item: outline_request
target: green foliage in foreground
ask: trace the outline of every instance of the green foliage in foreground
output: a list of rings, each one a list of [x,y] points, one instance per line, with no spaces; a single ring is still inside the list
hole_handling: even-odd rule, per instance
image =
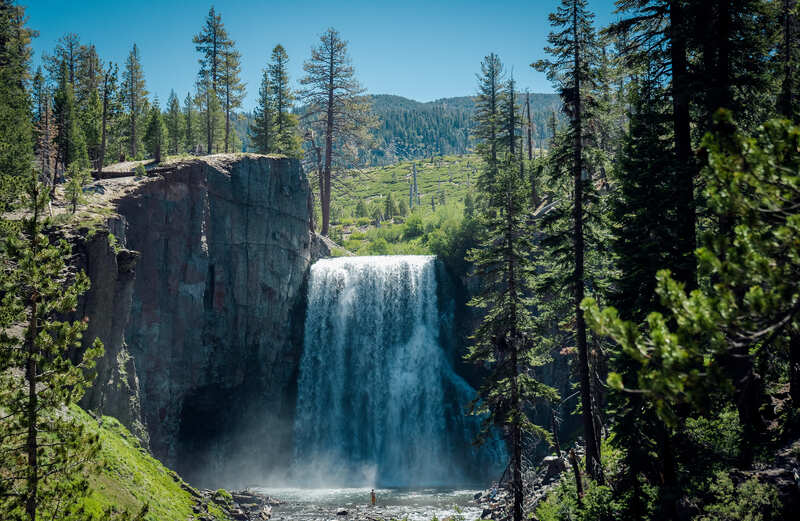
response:
[[[677,407],[683,403],[702,410],[709,394],[726,388],[738,393],[725,382],[736,377],[730,370],[729,357],[743,358],[754,364],[756,360],[779,352],[800,325],[800,214],[796,206],[800,191],[800,128],[781,121],[767,122],[756,137],[748,138],[729,132],[730,118],[723,112],[718,119],[723,130],[704,141],[710,165],[704,172],[708,203],[720,221],[723,233],[709,234],[697,254],[701,273],[712,285],[688,293],[666,270],[658,274],[657,292],[666,311],[649,313],[644,329],[635,323],[621,320],[613,307],[601,311],[590,299],[585,302],[589,321],[594,328],[619,343],[623,355],[636,362],[638,369],[630,377],[611,372],[607,381],[615,389],[640,389],[652,402],[660,418],[670,426],[678,422]]]
[[[800,328],[800,168],[800,127],[778,120],[767,122],[750,138],[737,132],[728,113],[720,110],[715,119],[715,133],[702,141],[708,164],[702,173],[706,200],[717,225],[704,236],[697,254],[701,285],[690,293],[666,269],[658,273],[656,289],[663,310],[651,312],[643,323],[623,320],[614,308],[601,309],[591,298],[583,302],[591,328],[617,343],[611,355],[608,385],[620,408],[611,412],[611,442],[625,454],[626,484],[615,489],[618,494],[631,494],[625,503],[637,519],[645,510],[644,486],[659,488],[654,518],[673,516],[679,498],[701,497],[701,503],[709,505],[704,519],[775,519],[776,494],[758,483],[733,484],[722,475],[733,467],[748,469],[761,454],[768,454],[780,439],[797,433],[792,412],[771,424],[764,417],[771,404],[769,392],[787,385],[795,410],[800,394],[797,341]],[[625,422],[620,412],[640,410],[636,423]],[[644,455],[647,466],[639,464]]]
[[[130,432],[114,418],[105,416],[99,422],[75,405],[69,409],[72,416],[89,434],[98,436],[100,448],[97,458],[98,468],[89,474],[90,492],[84,503],[86,511],[97,519],[106,519],[104,512],[110,509],[112,512],[138,514],[146,504],[147,510],[142,519],[148,521],[177,520],[193,519],[192,507],[194,503],[192,495],[180,485],[184,482],[177,474],[164,466],[147,452]],[[208,511],[218,520],[229,519],[210,501]]]
[[[585,486],[583,497],[578,497],[573,474],[565,474],[560,482],[537,507],[535,514],[538,521],[625,521],[636,519],[630,509],[631,495],[620,487],[622,452],[605,445],[603,449],[603,466],[608,472],[609,483],[602,485],[590,480]],[[773,486],[758,482],[754,477],[735,484],[727,472],[721,470],[715,472],[696,484],[689,502],[692,513],[688,518],[698,521],[778,521],[781,517],[781,507],[777,491]],[[645,483],[640,483],[641,509],[638,519],[659,519],[654,514],[657,509],[658,487]]]
[[[27,181],[26,214],[16,232],[2,238],[0,281],[0,508],[3,520],[44,519],[76,520],[85,518],[80,503],[88,490],[84,472],[93,461],[97,448],[96,438],[62,413],[63,409],[79,400],[93,379],[95,359],[103,354],[103,344],[97,339],[84,352],[76,351],[87,325],[85,320],[68,321],[61,318],[77,308],[79,296],[89,289],[89,279],[83,272],[70,275],[65,264],[71,253],[71,247],[63,240],[54,245],[45,233],[48,190],[32,174]]]

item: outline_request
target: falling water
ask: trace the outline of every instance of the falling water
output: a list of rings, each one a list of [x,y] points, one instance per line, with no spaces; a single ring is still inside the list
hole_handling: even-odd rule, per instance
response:
[[[369,485],[405,486],[450,485],[490,478],[503,458],[502,444],[496,440],[478,449],[472,446],[481,419],[464,413],[475,392],[466,381],[454,372],[449,356],[439,340],[440,323],[435,262],[432,256],[375,256],[320,260],[311,267],[304,345],[300,368],[295,433],[295,460],[308,484]]]

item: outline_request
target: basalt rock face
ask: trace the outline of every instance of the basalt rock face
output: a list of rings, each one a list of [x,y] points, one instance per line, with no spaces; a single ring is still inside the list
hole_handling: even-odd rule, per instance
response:
[[[297,160],[249,156],[213,156],[183,164],[157,178],[145,180],[115,202],[125,232],[117,232],[125,251],[138,251],[135,275],[131,274],[129,310],[119,311],[119,320],[126,319],[125,336],[114,341],[126,345],[138,376],[142,420],[148,430],[152,453],[195,483],[230,486],[264,479],[272,469],[285,467],[290,456],[292,420],[303,323],[305,279],[311,262],[328,251],[310,231],[311,213],[308,182]],[[117,282],[104,280],[101,273],[92,291]],[[110,305],[103,315],[118,311]],[[118,273],[121,259],[117,252]]]
[[[80,403],[85,409],[116,417],[122,422],[147,446],[148,435],[142,421],[138,379],[135,364],[127,347],[124,335],[130,313],[138,253],[119,246],[125,242],[125,222],[123,218],[117,217],[108,220],[105,227],[80,229],[66,237],[72,246],[73,257],[70,264],[75,268],[86,273],[92,283],[89,291],[80,298],[78,308],[67,318],[71,320],[87,320],[87,328],[83,335],[83,348],[88,347],[97,338],[103,343],[105,352],[97,361],[95,369],[95,384],[88,389]]]

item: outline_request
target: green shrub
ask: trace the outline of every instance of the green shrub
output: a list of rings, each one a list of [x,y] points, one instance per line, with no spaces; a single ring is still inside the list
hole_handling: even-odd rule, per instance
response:
[[[381,227],[369,230],[366,235],[368,240],[372,240],[380,238],[391,243],[399,243],[403,237],[404,227],[396,225],[386,224]]]
[[[706,506],[704,514],[700,517],[698,521],[776,521],[781,519],[781,504],[779,500],[777,490],[771,485],[759,483],[755,478],[750,479],[735,487],[729,475],[723,471],[719,471],[710,482],[709,490],[713,494],[715,502]]]
[[[708,418],[703,417],[687,419],[686,424],[687,437],[698,446],[697,454],[705,454],[715,460],[723,459],[734,460],[739,456],[740,441],[742,434],[742,429],[737,411],[733,407],[729,407],[716,417]]]
[[[336,243],[342,243],[343,238],[340,226],[331,226],[329,234],[329,238]]]
[[[407,239],[421,236],[424,232],[424,226],[422,218],[418,212],[413,212],[407,219],[405,223],[405,228],[404,235]]]
[[[355,210],[355,216],[360,219],[361,218],[368,218],[368,210],[366,205],[363,199],[359,199],[356,205]]]
[[[213,499],[219,504],[229,505],[233,503],[233,497],[229,492],[224,489],[219,489],[215,491]]]
[[[379,237],[374,241],[373,241],[368,244],[366,253],[373,255],[387,255],[391,253],[389,245],[385,239]]]
[[[358,240],[350,239],[348,239],[341,245],[347,250],[354,252],[359,250],[362,244],[362,241]]]

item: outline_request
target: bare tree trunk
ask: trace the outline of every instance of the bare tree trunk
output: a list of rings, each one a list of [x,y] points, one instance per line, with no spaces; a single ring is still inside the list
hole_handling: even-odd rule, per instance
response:
[[[583,505],[582,504],[583,490],[583,485],[582,480],[581,473],[576,455],[573,449],[569,449],[568,458],[572,467],[575,479],[579,506]]]
[[[522,521],[523,514],[522,453],[522,430],[520,417],[523,413],[521,403],[519,386],[517,380],[520,372],[519,368],[518,351],[521,343],[517,329],[517,317],[516,308],[518,296],[517,292],[516,269],[514,258],[514,238],[513,221],[514,215],[512,194],[506,193],[506,235],[505,239],[507,251],[506,256],[507,267],[509,275],[509,285],[508,292],[511,305],[510,321],[513,328],[510,335],[511,341],[510,349],[511,359],[511,413],[513,417],[511,428],[512,432],[512,485],[514,497],[513,514],[513,521]]]
[[[528,160],[531,161],[533,157],[533,153],[532,128],[532,119],[530,105],[530,93],[526,93],[526,100],[527,122],[527,134],[528,156]]]
[[[28,400],[26,413],[28,425],[26,447],[28,463],[27,467],[27,483],[26,512],[30,521],[35,521],[38,499],[38,482],[39,478],[38,455],[37,417],[38,397],[36,393],[36,374],[37,370],[36,355],[36,331],[37,303],[35,299],[32,303],[31,315],[29,323],[29,332],[27,342],[27,353],[26,376],[28,383]]]
[[[677,214],[680,220],[679,230],[680,251],[683,257],[676,271],[677,278],[686,284],[688,289],[696,288],[696,261],[694,255],[696,244],[694,190],[694,169],[691,148],[688,72],[687,68],[685,24],[680,0],[670,0],[670,32],[671,44],[670,49],[672,65],[672,95],[676,156],[676,168],[678,173],[680,194],[677,203]]]
[[[555,410],[551,410],[551,428],[553,436],[554,447],[559,458],[562,456],[562,453],[558,433],[558,424]]]
[[[106,74],[104,83],[103,100],[103,106],[101,130],[101,144],[98,162],[96,169],[100,173],[103,169],[107,143],[107,131],[108,109],[109,102],[108,83],[108,75]]]
[[[225,136],[225,140],[224,147],[225,153],[229,153],[229,146],[230,124],[230,89],[229,85],[226,85],[226,104],[225,109],[226,119]]]
[[[719,83],[718,88],[718,103],[720,107],[731,109],[730,82],[731,75],[730,70],[730,23],[731,9],[730,0],[720,0],[719,19],[719,33],[717,39],[719,43],[719,50],[716,79]]]
[[[324,180],[322,206],[322,225],[321,234],[325,236],[329,235],[330,209],[331,175],[332,157],[332,138],[334,126],[334,48],[333,34],[331,35],[328,80],[328,93],[326,121],[325,152]]]
[[[790,394],[794,408],[796,409],[800,409],[800,333],[796,330],[792,330],[790,334],[790,370],[789,374],[790,388]]]
[[[314,136],[313,130],[310,130],[307,135],[310,142],[312,150],[315,152],[316,158],[316,168],[318,185],[320,197],[320,203],[324,196],[323,168],[322,164],[321,151],[320,147],[316,143]],[[312,231],[314,231],[314,227],[313,206],[311,208]]]
[[[27,392],[27,433],[26,448],[28,464],[27,469],[26,511],[29,521],[35,521],[37,512],[39,475],[37,418],[38,400],[36,388],[37,364],[36,360],[38,355],[36,341],[38,334],[37,316],[38,312],[38,297],[34,294],[31,298],[31,307],[26,344],[27,357],[26,368],[26,377],[28,385]],[[30,240],[34,258],[38,250],[37,241],[35,234]],[[34,205],[34,222],[38,221],[39,208],[38,201]]]
[[[574,129],[575,139],[573,153],[574,208],[573,213],[573,240],[575,251],[573,283],[574,299],[574,308],[576,320],[576,339],[579,361],[580,387],[584,433],[586,448],[586,470],[595,480],[600,478],[600,460],[598,439],[595,429],[591,388],[586,326],[581,304],[584,297],[584,251],[583,220],[583,180],[581,90],[581,57],[577,46],[574,51],[574,68],[575,86]],[[577,4],[573,2],[573,21],[574,41],[578,42]]]
[[[44,154],[42,159],[43,165],[43,172],[47,173],[50,187],[50,199],[53,200],[55,193],[56,171],[56,164],[52,164],[52,149],[51,151],[52,142],[51,138],[53,134],[52,127],[53,123],[52,118],[52,111],[50,110],[49,101],[44,114],[45,118],[45,137],[43,145]]]
[[[206,154],[209,155],[212,153],[213,135],[211,107],[211,103],[210,94],[206,85],[206,105],[207,139],[207,147]]]
[[[136,144],[136,120],[135,109],[136,103],[135,98],[135,94],[131,91],[130,116],[130,140],[129,149],[132,160],[136,158],[137,149]]]
[[[782,57],[783,73],[782,86],[779,104],[779,111],[784,117],[792,119],[794,115],[794,68],[792,58],[793,50],[793,46],[796,45],[794,32],[796,21],[794,10],[796,4],[796,0],[783,0],[783,30]]]

